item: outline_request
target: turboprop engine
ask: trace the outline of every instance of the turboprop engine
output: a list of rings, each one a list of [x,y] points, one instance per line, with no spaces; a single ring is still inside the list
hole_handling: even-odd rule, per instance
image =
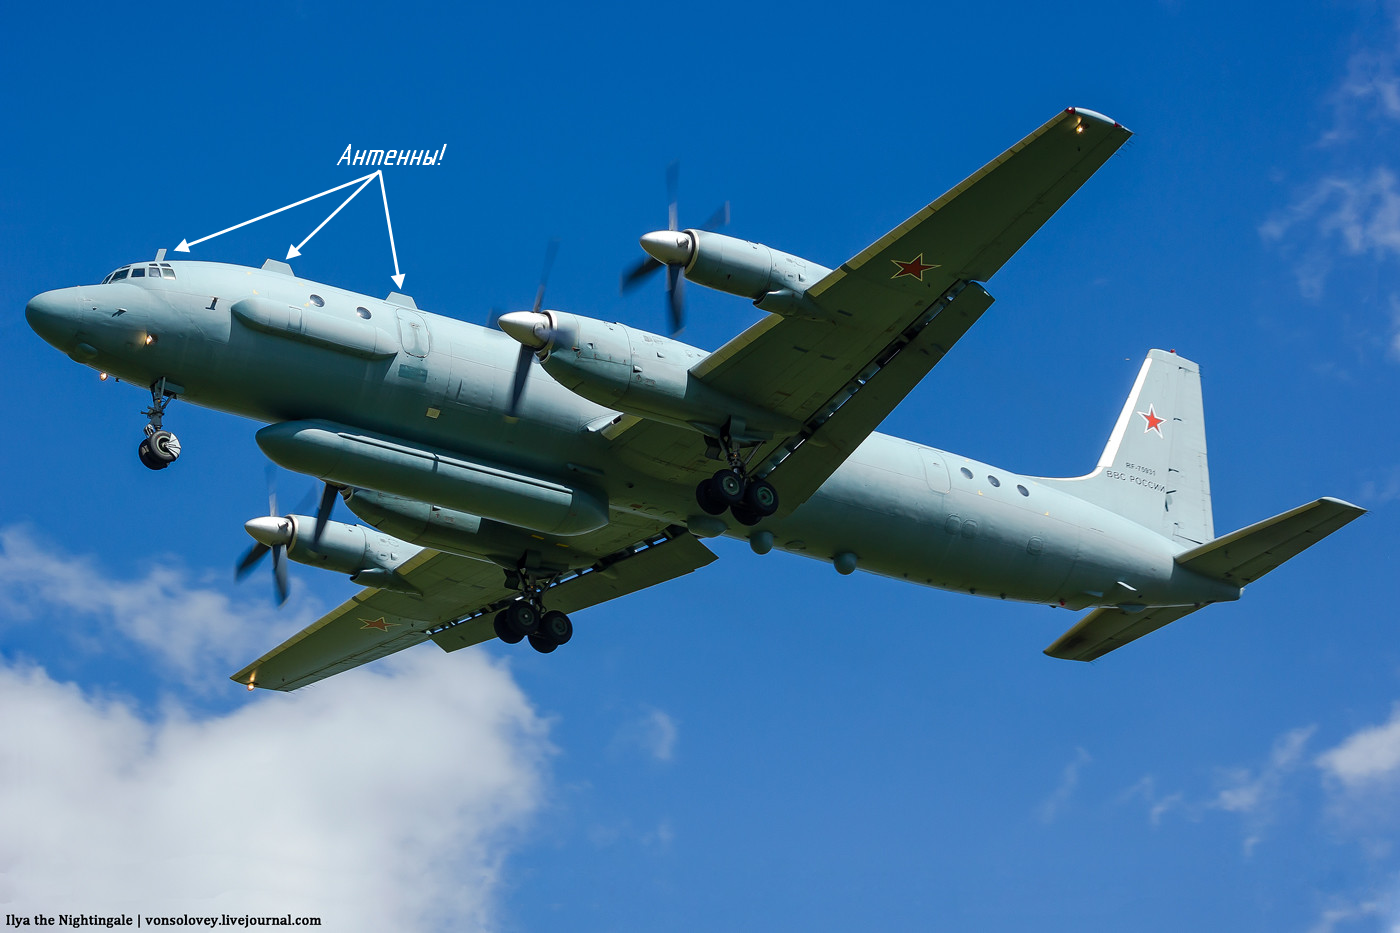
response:
[[[351,575],[351,581],[360,585],[384,588],[420,595],[419,591],[397,572],[397,568],[419,553],[422,548],[359,525],[352,525],[328,520],[314,549],[311,543],[314,519],[296,515],[257,517],[245,523],[245,529],[257,542],[270,548],[285,547],[287,557],[304,564]]]
[[[712,288],[751,299],[762,310],[785,315],[820,318],[825,315],[806,297],[807,289],[826,276],[831,270],[796,256],[756,243],[704,230],[688,229],[650,232],[641,237],[641,245],[648,254],[663,264],[682,267],[687,280]]]
[[[513,312],[501,316],[497,325],[521,345],[536,350],[545,371],[559,383],[588,400],[625,413],[684,426],[717,437],[725,433],[741,443],[766,440],[778,434],[794,433],[800,426],[790,419],[758,408],[717,391],[692,374],[691,368],[708,354],[680,342],[645,331],[569,313],[549,310]]]

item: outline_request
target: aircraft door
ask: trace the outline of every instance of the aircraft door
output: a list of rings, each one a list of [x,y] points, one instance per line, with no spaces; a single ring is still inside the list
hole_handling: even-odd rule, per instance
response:
[[[405,352],[414,357],[425,358],[431,350],[431,338],[426,321],[420,313],[399,307],[397,312],[400,340]]]
[[[922,448],[922,457],[926,479],[929,487],[933,492],[946,493],[951,489],[950,479],[945,457],[941,452],[926,448]]]

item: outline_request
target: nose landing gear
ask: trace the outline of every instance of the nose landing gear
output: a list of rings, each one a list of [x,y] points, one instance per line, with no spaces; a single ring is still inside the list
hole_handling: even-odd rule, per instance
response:
[[[148,417],[148,422],[144,429],[146,436],[138,445],[138,456],[142,464],[153,470],[163,470],[180,457],[181,451],[180,442],[174,434],[163,429],[162,424],[164,410],[176,395],[167,388],[166,380],[162,378],[151,385],[152,405],[142,412]]]

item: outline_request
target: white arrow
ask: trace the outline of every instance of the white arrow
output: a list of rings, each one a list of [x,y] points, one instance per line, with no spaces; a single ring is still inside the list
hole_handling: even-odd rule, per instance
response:
[[[175,251],[188,253],[191,247],[266,218],[317,199],[331,193],[373,178],[381,173],[377,172],[348,182],[266,213],[193,241],[181,240]]]
[[[381,171],[380,178],[381,192],[385,209],[386,221],[395,270],[395,274],[391,277],[397,288],[402,289],[405,276],[400,270],[394,240],[384,180]]]
[[[298,244],[289,247],[286,259],[289,260],[300,255],[300,250],[312,238],[335,216],[369,184],[373,181],[375,176],[380,176],[382,182],[382,172],[378,172],[364,178],[360,186],[308,235]]]

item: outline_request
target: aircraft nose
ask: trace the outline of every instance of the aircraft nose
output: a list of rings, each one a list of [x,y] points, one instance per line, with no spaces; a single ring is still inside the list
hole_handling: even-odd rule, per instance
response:
[[[30,300],[26,307],[26,319],[33,330],[48,343],[67,352],[74,345],[81,321],[81,309],[74,289],[59,289],[41,293]]]

